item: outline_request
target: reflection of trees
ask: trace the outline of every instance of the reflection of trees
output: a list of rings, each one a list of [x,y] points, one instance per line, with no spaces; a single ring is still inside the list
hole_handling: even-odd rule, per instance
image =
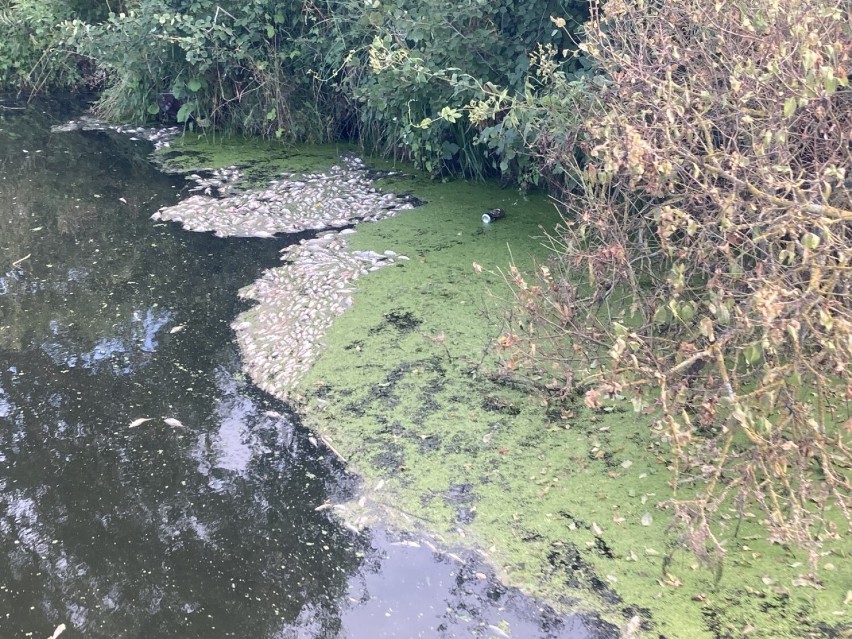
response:
[[[115,318],[120,304],[127,315],[146,305],[146,289],[123,290],[116,285],[132,280],[133,274],[149,272],[143,261],[155,259],[148,247],[129,242],[103,242],[115,238],[132,237],[134,228],[145,224],[145,215],[162,203],[174,201],[173,181],[140,162],[144,157],[141,146],[131,155],[118,151],[129,143],[114,135],[48,134],[45,118],[30,111],[17,111],[5,116],[0,137],[0,325],[0,348],[19,350],[26,344],[28,330],[48,335],[51,321],[74,325],[82,342],[76,350],[85,350],[104,335]],[[94,308],[103,311],[107,305],[111,312],[90,313],[86,323],[76,323],[73,314]],[[14,263],[30,255],[15,267]]]
[[[340,624],[337,603],[345,592],[347,577],[359,565],[346,534],[313,509],[326,500],[330,469],[310,459],[289,422],[265,415],[260,405],[232,380],[236,365],[228,322],[235,315],[236,289],[278,258],[275,244],[219,240],[154,226],[146,218],[162,202],[174,200],[172,182],[124,153],[125,142],[105,134],[29,136],[27,162],[10,161],[16,151],[0,131],[0,266],[0,587],[0,636],[49,636],[59,622],[69,624],[68,636],[112,637],[285,637],[295,620],[310,616],[314,637],[335,637]],[[128,423],[140,416],[178,416],[186,428],[170,428],[160,418],[131,430]],[[11,263],[29,253],[33,256],[15,269]],[[188,326],[181,334],[168,332],[177,323]]]
[[[15,418],[3,420],[0,449],[6,452],[6,469],[1,480],[0,548],[7,562],[1,582],[15,584],[11,631],[42,630],[54,622],[71,620],[90,637],[208,637],[215,626],[215,636],[267,637],[296,620],[307,603],[316,606],[317,637],[334,637],[340,624],[335,604],[346,591],[346,575],[358,566],[348,540],[313,508],[325,499],[322,467],[299,460],[307,455],[289,423],[264,415],[256,402],[241,394],[228,374],[217,374],[219,402],[192,400],[174,409],[182,415],[191,415],[210,429],[172,430],[160,422],[128,431],[122,410],[98,394],[81,403],[71,391],[80,379],[71,378],[66,390],[58,390],[54,378],[35,380],[0,372],[0,395],[13,409]]]

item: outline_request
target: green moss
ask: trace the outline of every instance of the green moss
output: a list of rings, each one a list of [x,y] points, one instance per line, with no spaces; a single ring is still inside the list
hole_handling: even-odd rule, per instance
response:
[[[209,136],[187,133],[172,142],[170,146],[158,149],[154,155],[154,161],[163,170],[170,173],[188,173],[236,165],[242,168],[247,186],[264,185],[284,172],[301,173],[323,171],[338,161],[342,152],[355,152],[355,147],[346,144],[328,145],[296,146],[275,141],[244,137],[239,135]]]
[[[548,256],[537,237],[558,222],[552,207],[543,196],[526,197],[488,185],[431,182],[417,175],[384,180],[382,187],[399,192],[411,191],[428,204],[377,224],[361,224],[351,240],[354,250],[392,250],[412,258],[359,279],[355,307],[336,321],[327,340],[329,346],[301,387],[305,423],[328,438],[364,478],[365,490],[398,525],[422,526],[451,545],[473,546],[486,553],[505,580],[556,603],[595,608],[619,624],[637,613],[649,618],[656,634],[672,638],[747,636],[768,638],[822,636],[848,622],[848,543],[826,546],[822,590],[793,585],[806,568],[805,559],[787,549],[766,543],[754,516],[738,523],[732,513],[717,531],[729,551],[722,573],[699,565],[693,556],[677,552],[664,572],[663,564],[674,540],[667,532],[672,512],[657,507],[671,497],[666,449],[658,446],[645,419],[635,416],[627,403],[611,413],[590,413],[581,404],[553,407],[539,397],[494,376],[498,363],[490,345],[511,325],[509,289],[500,273],[512,262],[527,270]],[[250,149],[205,151],[206,166],[225,165],[276,155],[261,144],[256,152]],[[480,214],[492,206],[506,209],[507,218],[484,227]],[[326,161],[331,150],[298,152],[295,162]],[[289,159],[275,156],[279,170],[295,170]]]

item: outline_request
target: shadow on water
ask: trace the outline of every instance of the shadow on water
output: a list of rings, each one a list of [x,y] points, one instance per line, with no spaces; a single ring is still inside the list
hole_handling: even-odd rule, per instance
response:
[[[462,636],[609,637],[610,629],[576,618],[560,618],[489,581],[479,581],[472,566],[461,567],[424,549],[397,545],[383,532],[358,537],[314,508],[350,496],[354,483],[338,465],[313,446],[292,415],[243,379],[229,323],[240,309],[236,292],[276,262],[281,241],[212,238],[149,221],[150,213],[179,196],[183,181],[156,172],[146,160],[146,143],[102,132],[49,134],[60,115],[0,108],[0,637],[49,636],[61,622],[67,625],[66,637],[129,638],[458,637]]]

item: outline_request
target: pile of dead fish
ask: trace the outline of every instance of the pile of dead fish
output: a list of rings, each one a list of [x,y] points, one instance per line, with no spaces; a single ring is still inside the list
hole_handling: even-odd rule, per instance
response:
[[[388,174],[368,170],[360,158],[345,155],[339,164],[322,173],[284,174],[261,189],[246,188],[244,177],[237,166],[187,176],[194,184],[190,191],[197,193],[176,205],[159,209],[151,219],[178,222],[189,231],[213,231],[217,236],[271,237],[277,234],[317,230],[319,235],[283,249],[284,266],[266,271],[258,281],[240,291],[242,297],[258,302],[233,323],[248,374],[257,385],[279,398],[287,398],[320,354],[324,338],[334,319],[353,304],[354,282],[360,276],[408,258],[388,250],[383,253],[351,251],[345,238],[357,222],[382,220],[417,205],[415,199],[380,191],[373,186],[374,177]],[[180,134],[179,127],[160,129],[109,124],[88,115],[58,127],[54,131],[109,130],[152,141],[159,149]]]
[[[384,193],[373,187],[370,173],[359,158],[348,157],[325,173],[285,174],[262,189],[237,189],[241,176],[236,166],[222,169],[208,177],[197,175],[190,176],[197,184],[192,190],[201,191],[175,205],[163,208],[153,215],[153,219],[180,222],[185,229],[193,231],[212,231],[218,236],[269,237],[281,233],[344,228],[360,221],[374,221],[392,216],[401,210],[413,208],[414,203],[408,198],[391,193]]]
[[[283,253],[288,265],[266,271],[260,279],[239,292],[241,297],[257,301],[257,305],[239,316],[232,326],[237,335],[247,372],[259,387],[278,397],[285,399],[311,366],[322,349],[322,341],[334,319],[353,304],[354,282],[358,277],[392,263],[410,259],[389,250],[383,253],[352,251],[347,248],[346,235],[355,231],[348,229],[341,232],[326,232],[317,237],[286,248]]]
[[[168,146],[183,130],[179,127],[164,127],[166,128],[112,124],[91,116],[86,115],[63,124],[51,127],[51,132],[94,131],[111,131],[127,135],[133,140],[146,140],[154,144],[157,149]]]
[[[246,371],[256,384],[277,397],[286,399],[322,351],[324,338],[334,319],[353,304],[354,282],[358,277],[392,263],[409,259],[390,251],[382,253],[350,251],[345,236],[355,232],[350,227],[359,221],[377,221],[414,207],[414,201],[404,196],[381,192],[372,186],[374,172],[369,171],[359,158],[350,156],[324,173],[285,174],[262,189],[245,189],[239,167],[227,167],[204,175],[194,174],[188,177],[196,183],[192,190],[200,193],[154,214],[152,219],[178,221],[189,231],[212,231],[219,236],[270,237],[279,233],[292,233],[313,230],[324,231],[316,238],[304,240],[283,250],[284,266],[266,271],[260,279],[240,292],[241,296],[258,303],[232,324],[242,351]]]

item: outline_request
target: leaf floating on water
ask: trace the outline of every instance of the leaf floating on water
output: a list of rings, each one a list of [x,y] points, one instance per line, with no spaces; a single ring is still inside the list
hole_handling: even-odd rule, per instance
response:
[[[57,639],[66,629],[66,628],[65,624],[60,624],[55,630],[52,635],[50,639]]]
[[[175,418],[164,418],[164,422],[168,425],[175,428],[180,428],[184,427],[184,426],[181,421]]]
[[[17,268],[20,264],[31,257],[31,254],[29,254],[24,257],[19,259],[12,263],[13,268]]]
[[[171,335],[172,334],[178,333],[184,330],[187,327],[184,325],[179,325],[174,327],[169,331]]]
[[[152,420],[154,418],[149,418],[145,417],[147,418],[139,418],[130,423],[129,427],[132,428],[139,426],[144,423]]]
[[[644,526],[650,526],[653,522],[653,518],[650,513],[646,513],[642,516],[641,520],[641,524]]]
[[[792,585],[797,588],[808,587],[820,590],[824,587],[816,580],[816,578],[810,575],[800,575],[797,577],[792,579]]]

